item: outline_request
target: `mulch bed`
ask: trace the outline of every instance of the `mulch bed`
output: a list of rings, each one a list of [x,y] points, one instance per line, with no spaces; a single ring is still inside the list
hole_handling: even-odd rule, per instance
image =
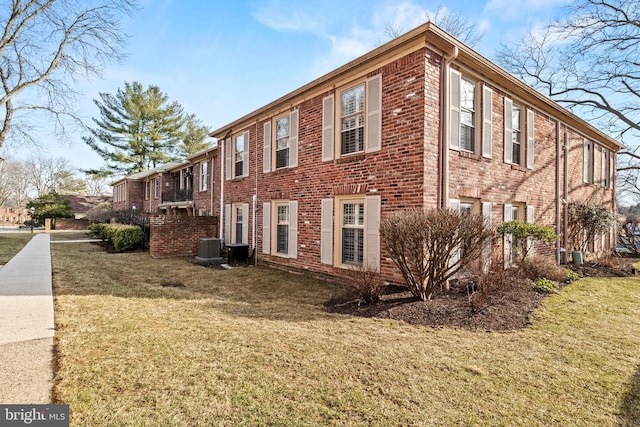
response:
[[[489,304],[478,310],[472,310],[467,287],[463,285],[452,286],[449,290],[440,289],[435,292],[430,301],[422,301],[414,297],[405,287],[389,286],[377,304],[365,304],[353,299],[353,295],[347,292],[336,296],[325,304],[326,310],[330,312],[364,317],[400,320],[412,325],[439,327],[451,327],[475,330],[500,331],[519,329],[528,325],[530,315],[541,303],[547,295],[536,292],[530,283],[522,279],[517,279],[506,288],[500,296],[496,298]],[[588,263],[581,265],[567,265],[584,277],[622,277],[634,275],[632,263],[639,260],[627,258],[618,258],[606,264]]]

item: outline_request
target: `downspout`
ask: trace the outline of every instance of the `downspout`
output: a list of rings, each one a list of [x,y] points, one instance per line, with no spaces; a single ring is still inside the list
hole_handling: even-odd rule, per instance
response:
[[[457,46],[453,46],[453,48],[449,54],[445,54],[441,57],[440,66],[440,80],[441,84],[440,91],[440,124],[439,129],[441,144],[440,169],[440,178],[439,201],[441,208],[446,208],[448,204],[449,194],[449,140],[448,133],[449,117],[448,110],[449,104],[448,100],[449,76],[448,70],[450,63],[457,58],[459,51]]]
[[[569,204],[568,195],[568,156],[569,152],[567,131],[566,133],[566,127],[565,127],[563,139],[564,151],[564,184],[563,197],[565,206],[564,207],[563,227],[564,227],[563,239],[563,243],[564,247],[568,249],[568,202]]]
[[[255,193],[253,197],[253,222],[252,231],[253,235],[252,240],[253,245],[254,265],[258,266],[257,265],[258,259],[257,250],[257,226],[256,219],[257,221],[258,198],[258,181],[259,177],[258,172],[258,122],[256,119],[255,128],[255,176]]]
[[[220,200],[219,229],[219,236],[223,241],[224,237],[223,233],[224,215],[224,194],[225,172],[225,155],[226,135],[222,140],[221,145],[219,142],[220,152],[220,177],[221,177],[220,181],[221,185]],[[228,242],[223,242],[226,244]]]
[[[210,196],[210,214],[214,216],[214,205],[215,183],[215,162],[213,156],[211,159],[210,184],[211,195]]]
[[[560,123],[558,120],[556,123],[556,187],[555,191],[556,195],[556,225],[555,223],[557,237],[556,240],[556,262],[560,263],[561,259],[560,244],[560,228],[561,202],[562,204],[560,181],[561,166],[560,162],[561,152]],[[566,260],[566,253],[565,251],[565,262]]]

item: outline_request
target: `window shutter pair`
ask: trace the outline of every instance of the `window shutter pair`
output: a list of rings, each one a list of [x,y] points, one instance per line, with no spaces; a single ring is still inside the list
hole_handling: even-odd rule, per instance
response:
[[[381,147],[382,119],[382,75],[378,74],[366,80],[365,103],[365,116],[366,120],[365,131],[365,152],[371,152],[380,151]],[[331,94],[323,99],[322,128],[322,161],[332,161],[335,156],[335,132],[334,128],[335,114],[335,95]]]
[[[298,201],[289,201],[289,216],[288,239],[288,258],[297,258],[298,222]],[[271,203],[265,202],[263,205],[263,224],[262,247],[262,252],[266,254],[271,254]]]
[[[364,253],[363,262],[365,269],[370,267],[379,272],[380,270],[380,234],[379,230],[381,217],[381,196],[365,196],[364,229]],[[321,263],[331,265],[333,265],[334,234],[334,199],[322,199],[321,204]]]
[[[299,128],[299,110],[295,109],[289,116],[289,168],[298,166],[298,150]],[[272,125],[270,120],[264,123],[263,146],[263,173],[267,173],[271,172],[272,166]]]

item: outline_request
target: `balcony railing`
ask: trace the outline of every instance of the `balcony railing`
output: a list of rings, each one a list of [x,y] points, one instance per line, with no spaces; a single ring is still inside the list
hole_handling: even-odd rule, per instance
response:
[[[181,190],[175,190],[163,192],[162,197],[162,203],[171,202],[178,202],[193,201],[193,194],[192,189],[183,189]]]

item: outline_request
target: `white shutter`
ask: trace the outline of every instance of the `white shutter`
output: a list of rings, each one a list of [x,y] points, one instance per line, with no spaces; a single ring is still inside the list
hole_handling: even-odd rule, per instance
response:
[[[450,260],[449,266],[452,266],[459,262],[460,258],[460,248],[461,247],[457,246],[456,247],[452,249],[452,254]],[[458,199],[449,199],[449,209],[453,211],[459,212],[460,208],[460,200]]]
[[[330,161],[334,159],[334,94],[323,98],[322,130],[322,161]]]
[[[262,245],[262,252],[265,254],[270,254],[271,250],[271,203],[265,202],[263,205],[263,222]]]
[[[248,176],[249,174],[249,133],[248,131],[244,133],[244,137],[243,158],[243,168],[242,175],[244,176]]]
[[[199,163],[195,165],[194,166],[194,185],[193,192],[200,192],[200,165]]]
[[[449,199],[449,207],[450,209],[455,211],[459,211],[460,207],[460,200],[458,199]]]
[[[242,206],[243,223],[242,224],[242,243],[244,244],[248,244],[248,240],[249,220],[249,204],[245,202]]]
[[[610,187],[609,186],[609,178],[607,172],[607,168],[609,164],[609,158],[610,154],[609,150],[603,149],[602,156],[601,170],[601,174],[602,186],[606,188]]]
[[[535,115],[533,110],[527,109],[527,169],[534,169],[534,156],[535,132],[534,127]]]
[[[365,197],[364,217],[364,268],[373,268],[375,272],[380,272],[380,234],[379,230],[380,226],[381,210],[381,196],[378,195],[374,196],[369,196]]]
[[[512,235],[508,234],[504,234],[504,263],[505,269],[511,265],[511,258],[512,250],[511,245],[512,239]],[[504,204],[504,222],[508,222],[512,220],[512,204]]]
[[[271,122],[270,120],[265,123],[264,122],[263,145],[263,173],[267,173],[271,172],[271,165],[272,161],[271,154],[272,151],[271,146]]]
[[[449,147],[458,150],[460,149],[460,98],[461,76],[460,72],[450,68],[449,100],[450,104],[449,125]]]
[[[610,168],[609,171],[609,188],[614,188],[615,184],[616,169],[615,168],[616,154],[612,151],[611,150],[609,157]]]
[[[527,206],[527,223],[533,224],[534,222],[534,206]],[[527,242],[528,252],[529,256],[534,254],[534,242],[532,237],[528,237]]]
[[[590,143],[586,138],[583,143],[583,182],[587,183],[591,183],[590,165],[591,158],[590,147]]]
[[[366,131],[365,152],[371,152],[380,151],[381,147],[382,117],[382,75],[379,74],[366,80]]]
[[[482,258],[483,268],[486,273],[489,267],[489,263],[491,255],[491,239],[490,237],[485,240],[483,245],[482,254]],[[482,213],[484,220],[485,224],[488,228],[492,227],[492,202],[482,202]]]
[[[513,105],[512,100],[505,97],[504,102],[504,162],[509,163],[513,163],[513,149],[512,134],[513,130],[512,117],[512,107]]]
[[[231,210],[231,205],[229,204],[225,204],[224,223],[224,236],[225,244],[227,244],[231,243],[231,227],[232,223]]]
[[[483,102],[482,115],[483,119],[482,138],[482,156],[486,158],[492,158],[492,89],[486,86],[483,86]]]
[[[290,125],[289,148],[289,167],[298,167],[298,155],[299,115],[299,110],[294,110],[290,115],[290,119],[289,121]]]
[[[333,207],[334,199],[322,199],[321,204],[321,263],[333,265]]]
[[[225,147],[225,176],[226,180],[230,180],[232,177],[232,147],[231,138],[227,138],[226,140]]]
[[[289,201],[289,215],[288,238],[288,258],[297,258],[298,240],[298,201]]]

